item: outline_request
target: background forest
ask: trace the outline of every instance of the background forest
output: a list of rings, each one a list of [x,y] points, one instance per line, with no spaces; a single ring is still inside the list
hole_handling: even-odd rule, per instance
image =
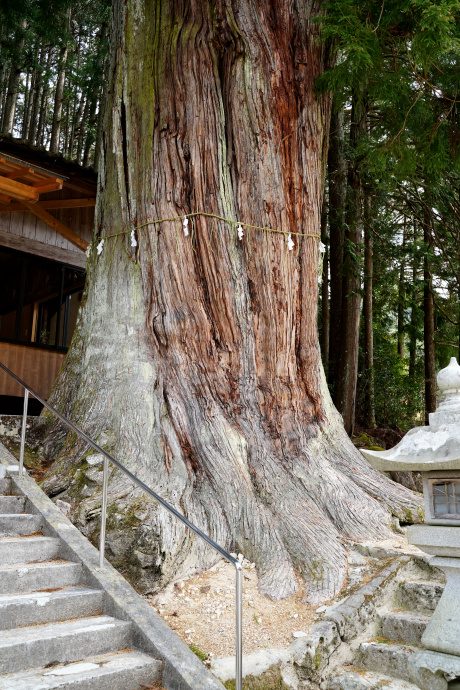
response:
[[[317,85],[318,92],[333,92],[334,106],[329,143],[326,188],[322,218],[322,240],[326,248],[321,285],[319,328],[323,360],[334,402],[343,416],[349,435],[356,425],[368,429],[383,427],[403,430],[424,421],[425,414],[436,409],[435,371],[460,352],[460,213],[458,156],[460,143],[458,100],[459,2],[450,0],[365,1],[333,0],[325,4],[322,32],[331,67]],[[97,169],[108,52],[109,1],[20,0],[2,4],[0,11],[0,131]]]

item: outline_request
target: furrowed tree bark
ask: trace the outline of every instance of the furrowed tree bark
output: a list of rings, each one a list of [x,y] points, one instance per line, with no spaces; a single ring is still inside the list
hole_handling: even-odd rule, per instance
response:
[[[330,275],[330,327],[328,379],[334,390],[338,379],[338,365],[341,337],[342,299],[343,277],[343,252],[345,236],[346,171],[346,164],[344,154],[344,138],[343,109],[336,111],[333,105],[331,114],[330,133],[330,142],[328,156],[329,203],[328,212],[329,219]]]
[[[115,0],[111,63],[100,176],[95,240],[89,259],[85,302],[65,365],[51,401],[221,545],[256,562],[261,592],[278,599],[297,591],[296,568],[307,581],[310,601],[325,600],[340,590],[347,572],[345,540],[389,535],[392,512],[404,516],[420,504],[413,494],[370,468],[348,440],[330,400],[321,363],[317,332],[318,242],[330,103],[328,97],[316,95],[314,84],[324,65],[324,47],[318,39],[318,4],[295,1],[252,0],[174,3],[170,0],[144,4],[133,0]],[[217,556],[164,511],[132,487],[118,471],[110,476],[107,554],[144,591],[153,591],[185,573],[214,564]],[[43,485],[49,492],[71,502],[73,518],[94,540],[99,532],[100,461],[56,425],[51,427],[47,451],[59,454]],[[181,222],[166,221],[133,230],[139,246],[131,247],[131,229],[147,222],[200,211],[254,225],[316,236],[295,238],[295,251],[287,251],[286,235],[247,229],[241,242],[233,225],[215,218],[194,216],[185,237]],[[101,255],[95,251],[99,239],[127,229],[127,234],[106,239]]]

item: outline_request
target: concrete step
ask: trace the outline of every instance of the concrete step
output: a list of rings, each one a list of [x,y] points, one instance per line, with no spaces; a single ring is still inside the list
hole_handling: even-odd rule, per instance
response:
[[[149,686],[162,680],[162,662],[154,659],[138,651],[127,650],[119,653],[89,657],[81,661],[69,664],[30,670],[10,676],[0,676],[0,690],[34,690],[42,687],[48,690],[137,690],[143,686]]]
[[[81,618],[76,620],[0,631],[0,675],[36,668],[42,668],[52,664],[64,664],[68,662],[80,661],[91,655],[111,653],[128,647],[131,635],[131,623],[118,620],[108,616],[98,616],[89,618]]]
[[[30,535],[41,531],[45,522],[41,516],[30,514],[22,513],[20,514],[0,514],[0,537],[7,536],[21,536]]]
[[[442,595],[444,588],[443,584],[435,581],[415,580],[407,580],[400,583],[397,593],[397,600],[399,605],[403,608],[423,614],[429,614],[434,611]]]
[[[396,679],[386,675],[371,672],[364,670],[345,670],[329,682],[326,690],[419,690],[418,686],[400,679]]]
[[[20,513],[25,512],[24,505],[25,507],[26,499],[22,496],[0,495],[0,514],[5,514]]]
[[[430,619],[430,617],[407,611],[394,611],[386,614],[381,618],[381,632],[382,636],[392,641],[410,645],[419,645],[424,631]]]
[[[58,555],[60,543],[59,539],[51,537],[37,536],[24,536],[22,537],[14,537],[0,538],[0,565],[37,562],[50,560]]]
[[[384,674],[394,678],[401,679],[411,683],[411,672],[410,663],[411,657],[418,651],[415,647],[373,642],[368,642],[360,644],[357,655],[356,665],[370,671]]]
[[[0,566],[0,595],[37,591],[77,585],[81,582],[82,572],[81,564],[77,563],[59,560],[50,560],[52,561],[39,562],[24,564],[11,564]]]
[[[23,626],[27,626],[68,620],[76,618],[101,615],[103,609],[104,591],[83,586],[74,586],[55,591],[28,593],[0,596],[0,630],[5,630]]]
[[[9,478],[3,478],[1,479],[0,480],[0,495],[10,495],[11,493],[11,479]]]

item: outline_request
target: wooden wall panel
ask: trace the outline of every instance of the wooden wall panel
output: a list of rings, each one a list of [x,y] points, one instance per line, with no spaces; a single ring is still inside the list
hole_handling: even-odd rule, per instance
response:
[[[24,241],[22,251],[44,256],[48,255],[40,250],[46,246],[70,253],[68,257],[74,257],[75,253],[81,255],[80,260],[77,264],[71,260],[61,259],[65,262],[75,265],[85,265],[86,255],[35,215],[28,212],[16,212],[8,214],[4,213],[0,214],[0,233],[9,235],[19,238]],[[94,214],[94,207],[83,208],[51,210],[50,213],[85,240],[91,242],[93,236]],[[81,194],[73,190],[64,188],[60,191],[41,195],[40,200],[57,199],[80,198]],[[27,246],[28,241],[32,242],[28,250]]]
[[[44,399],[48,398],[55,380],[64,361],[66,354],[25,346],[0,342],[0,361],[41,395]],[[23,397],[23,388],[0,369],[0,395],[17,396]]]

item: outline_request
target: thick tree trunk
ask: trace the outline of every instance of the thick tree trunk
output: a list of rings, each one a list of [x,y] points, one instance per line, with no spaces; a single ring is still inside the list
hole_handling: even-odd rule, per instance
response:
[[[367,117],[363,94],[355,91],[353,95],[350,130],[350,148],[352,159],[349,166],[346,214],[345,246],[343,266],[342,311],[340,329],[340,346],[338,364],[338,376],[334,390],[334,402],[344,421],[345,430],[351,436],[354,430],[358,364],[361,299],[361,262],[363,227],[363,189],[360,175],[357,148],[367,128]]]
[[[364,286],[363,309],[364,333],[364,367],[365,389],[365,405],[364,416],[366,425],[372,429],[376,426],[375,414],[374,365],[374,361],[373,356],[374,352],[373,309],[373,240],[370,228],[371,218],[371,198],[368,191],[365,196],[364,203],[365,224],[364,225]]]
[[[334,389],[338,378],[338,363],[340,350],[341,334],[343,271],[343,255],[345,235],[346,172],[346,164],[344,154],[344,137],[343,110],[336,111],[333,107],[331,116],[330,133],[330,143],[328,157],[329,202],[328,214],[329,218],[330,276],[330,326],[328,379]]]
[[[315,93],[314,81],[323,68],[324,48],[318,38],[317,5],[296,1],[249,0],[187,3],[186,11],[170,0],[150,4],[148,14],[136,0],[115,0],[112,54],[97,211],[97,238],[90,253],[85,301],[69,353],[52,398],[55,404],[225,548],[240,551],[258,565],[260,590],[271,597],[288,596],[297,590],[296,569],[307,579],[309,600],[318,601],[338,593],[348,570],[343,540],[389,535],[392,511],[402,515],[420,505],[412,493],[372,469],[349,442],[331,404],[321,363],[317,332],[318,248],[329,100]],[[141,589],[152,590],[189,571],[214,563],[217,555],[114,471],[109,486],[108,558],[122,566]],[[51,431],[48,449],[60,453],[44,484],[51,493],[73,502],[73,517],[93,539],[98,534],[100,501],[98,460],[56,426]],[[185,237],[180,222],[166,220],[134,231],[139,246],[131,247],[131,227],[199,211],[258,226],[313,235],[295,238],[295,251],[287,251],[286,235],[246,229],[241,242],[232,223],[198,215],[189,221],[190,234]],[[127,234],[106,239],[100,256],[94,248],[100,238],[125,230]]]
[[[425,253],[424,260],[424,347],[425,369],[425,423],[429,424],[429,414],[436,411],[436,372],[435,355],[434,332],[434,303],[432,291],[432,281],[429,258],[429,253],[432,247],[431,216],[429,207],[425,203],[423,213],[423,222]]]

